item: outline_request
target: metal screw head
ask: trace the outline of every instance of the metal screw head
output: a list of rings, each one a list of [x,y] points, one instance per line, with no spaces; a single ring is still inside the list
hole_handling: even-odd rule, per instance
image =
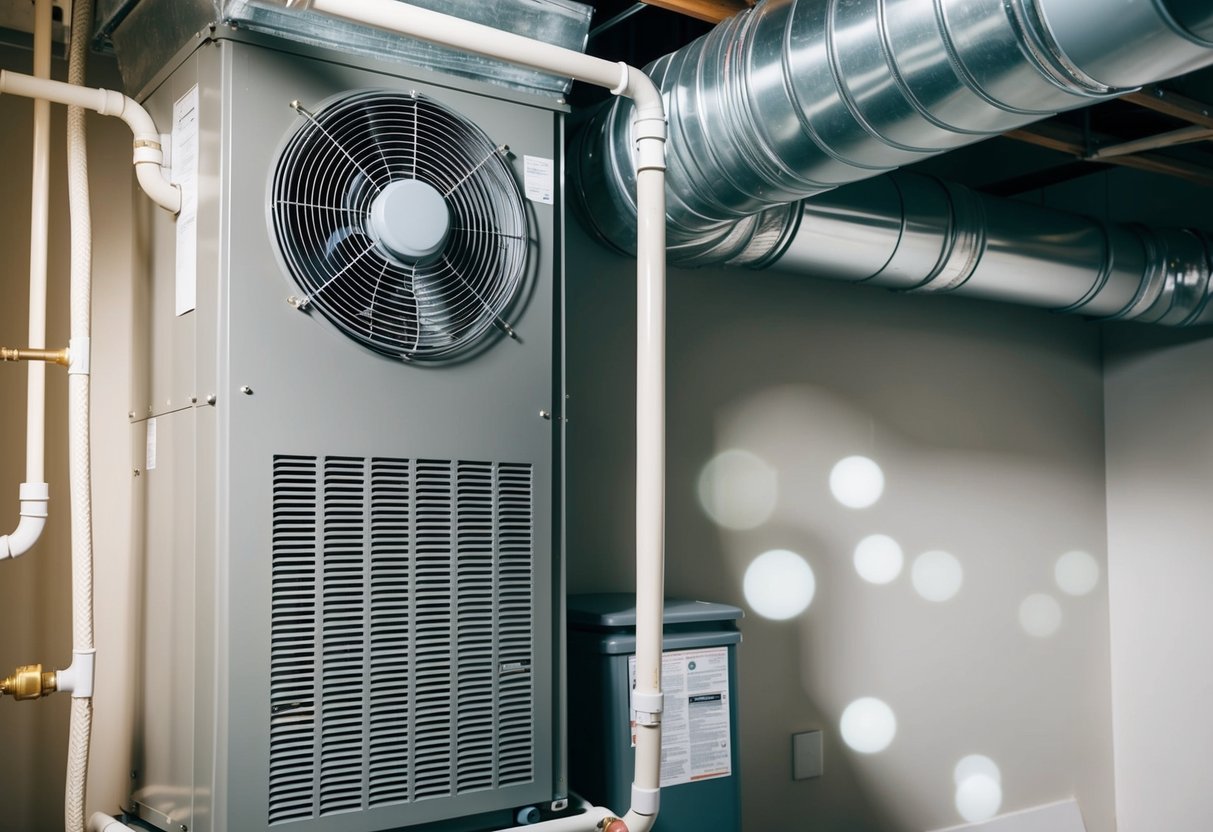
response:
[[[249,385],[245,385],[240,388],[240,392],[245,395],[253,395],[253,390]]]
[[[213,405],[216,403],[217,399],[216,395],[212,393],[207,395],[206,400],[207,405]]]
[[[139,469],[134,469],[133,472],[133,477],[137,477],[141,476],[141,470]]]
[[[196,404],[198,400],[196,396],[191,396],[190,399],[190,403],[192,404]]]
[[[550,412],[545,409],[541,409],[539,412],[540,417],[546,420],[550,420],[551,416]]]

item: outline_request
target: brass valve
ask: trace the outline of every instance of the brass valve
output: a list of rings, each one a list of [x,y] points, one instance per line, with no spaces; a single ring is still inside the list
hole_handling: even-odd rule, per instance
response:
[[[0,681],[0,695],[10,695],[19,700],[37,699],[55,692],[57,688],[57,677],[54,671],[43,672],[41,664],[19,666],[14,674]]]
[[[605,832],[628,832],[628,828],[622,819],[611,817],[607,817],[600,822],[600,828]]]
[[[43,361],[69,367],[70,360],[68,348],[56,350],[36,349],[20,349],[0,347],[0,361]]]

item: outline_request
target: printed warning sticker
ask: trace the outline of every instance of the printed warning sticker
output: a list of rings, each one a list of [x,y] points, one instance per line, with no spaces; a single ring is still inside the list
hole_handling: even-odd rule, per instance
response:
[[[526,197],[531,201],[549,205],[554,203],[554,164],[552,159],[525,155],[524,160],[524,186]]]
[[[662,684],[665,706],[662,721],[662,747],[661,788],[731,775],[731,746],[727,647],[663,652]],[[629,656],[629,687],[634,690],[636,673],[635,656]],[[634,748],[636,741],[636,718],[631,712],[631,742]]]

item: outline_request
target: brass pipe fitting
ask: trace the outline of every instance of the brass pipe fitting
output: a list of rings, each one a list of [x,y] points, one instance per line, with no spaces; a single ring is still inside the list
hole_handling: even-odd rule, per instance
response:
[[[17,667],[14,674],[0,681],[0,695],[10,695],[19,700],[37,699],[49,695],[57,690],[57,674],[53,671],[43,672],[41,664],[35,664]]]
[[[65,348],[56,350],[5,348],[0,346],[0,361],[42,361],[56,364],[66,367],[70,364],[69,350]]]

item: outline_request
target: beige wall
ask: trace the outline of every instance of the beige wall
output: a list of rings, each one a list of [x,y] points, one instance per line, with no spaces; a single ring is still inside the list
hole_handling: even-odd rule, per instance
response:
[[[1109,579],[1112,602],[1112,667],[1119,832],[1208,829],[1213,812],[1208,749],[1213,742],[1213,718],[1208,707],[1213,691],[1213,664],[1209,660],[1210,636],[1213,632],[1213,606],[1208,602],[1213,580],[1213,545],[1204,527],[1213,495],[1213,388],[1209,383],[1213,344],[1208,332],[1177,333],[1126,327],[1109,331],[1106,392],[1109,529]]]
[[[1097,326],[1023,308],[944,298],[912,297],[782,275],[710,271],[672,273],[669,287],[668,595],[734,603],[747,610],[740,649],[745,830],[803,829],[818,832],[920,832],[959,824],[952,767],[966,754],[985,754],[1001,766],[1004,813],[1077,796],[1090,832],[1114,831],[1107,591],[1103,579],[1088,597],[1065,597],[1053,582],[1053,563],[1067,550],[1084,549],[1106,567],[1101,366]],[[574,227],[570,232],[569,578],[571,591],[623,590],[632,586],[632,280],[630,263],[596,248]],[[714,524],[697,503],[697,480],[707,460],[726,448],[745,448],[778,470],[778,503],[771,520],[752,530],[730,531]],[[850,562],[855,542],[874,531],[897,538],[909,559],[928,549],[947,549],[964,565],[964,586],[954,601],[928,604],[913,592],[907,572],[885,587],[861,582]],[[817,590],[809,611],[787,622],[755,615],[741,590],[745,569],[758,554],[777,547],[800,553],[815,571]],[[887,752],[862,756],[843,747],[837,726],[844,706],[866,695],[889,703],[900,724]],[[883,467],[887,487],[879,503],[864,511],[840,507],[825,486],[833,462],[852,454],[868,455]],[[795,783],[790,775],[790,735],[814,727],[825,731],[825,776]],[[1064,619],[1055,637],[1035,639],[1019,628],[1018,606],[1034,592],[1058,599]]]
[[[130,709],[124,694],[131,669],[123,622],[130,603],[129,540],[129,464],[127,410],[130,373],[131,282],[131,190],[129,130],[115,120],[96,117],[89,120],[94,237],[94,277],[93,388],[94,464],[100,473],[94,487],[98,663],[89,807],[114,811],[124,797],[129,776]],[[52,497],[49,530],[35,548],[16,562],[0,562],[0,669],[7,673],[18,664],[37,662],[54,667],[64,667],[71,659],[70,568],[66,447],[66,376],[59,368],[48,371],[47,473]],[[0,815],[3,828],[62,829],[62,803],[69,707],[65,695],[37,702],[0,701],[0,735],[7,751],[0,755]],[[30,173],[32,108],[28,101],[0,95],[0,250],[6,254],[0,269],[0,344],[24,346],[27,332]],[[25,369],[14,365],[0,367],[0,518],[6,532],[16,525],[17,486],[24,479]],[[49,344],[67,344],[68,262],[63,109],[53,108],[53,141]],[[6,47],[0,48],[0,66],[28,72],[30,53]],[[92,81],[116,86],[116,72],[103,62]],[[61,77],[66,68],[57,62],[55,72]]]

